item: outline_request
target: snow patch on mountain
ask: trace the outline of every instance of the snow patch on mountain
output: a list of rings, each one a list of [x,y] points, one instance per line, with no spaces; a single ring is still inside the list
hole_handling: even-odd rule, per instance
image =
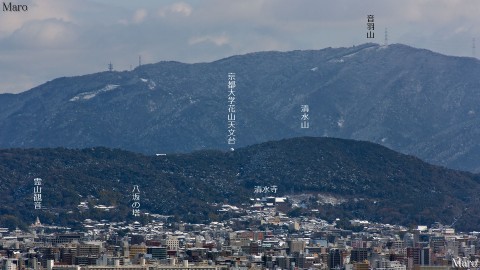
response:
[[[151,90],[155,89],[156,85],[156,83],[152,80],[147,79],[143,78],[140,78],[141,81],[147,84],[148,88]]]
[[[328,61],[330,63],[343,63],[344,61],[344,59],[333,59]]]
[[[318,200],[317,201],[319,204],[324,205],[329,204],[334,206],[337,205],[342,204],[347,202],[348,200],[339,196],[335,196],[324,194],[318,194],[317,197]]]
[[[156,87],[156,83],[154,81],[150,80],[149,80],[148,84],[148,88],[151,90],[152,90]]]
[[[119,85],[109,84],[104,87],[98,90],[86,92],[81,93],[77,95],[70,99],[70,101],[88,100],[98,95],[99,94],[106,92],[111,91],[119,87]]]
[[[352,57],[357,54],[359,53],[357,52],[352,53],[347,55],[344,55],[343,58],[347,58]]]

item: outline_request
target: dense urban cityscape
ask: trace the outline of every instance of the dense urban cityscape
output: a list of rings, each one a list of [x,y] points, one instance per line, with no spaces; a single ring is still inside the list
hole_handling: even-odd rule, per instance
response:
[[[480,246],[479,232],[458,233],[451,227],[437,223],[427,226],[413,226],[409,228],[397,225],[375,223],[358,220],[350,220],[348,226],[339,226],[340,220],[330,223],[321,219],[302,216],[293,218],[279,211],[286,197],[265,197],[252,200],[251,204],[242,208],[230,205],[221,205],[221,212],[243,213],[240,217],[207,224],[191,224],[173,221],[167,216],[145,213],[153,220],[143,225],[137,221],[132,223],[122,222],[116,223],[105,220],[96,221],[89,219],[83,220],[83,231],[73,231],[68,228],[42,224],[38,217],[28,231],[1,229],[0,246],[1,262],[3,270],[41,269],[54,270],[185,270],[189,269],[206,270],[229,269],[233,270],[254,269],[292,269],[399,270],[441,270],[476,267]],[[89,207],[83,204],[78,207]]]

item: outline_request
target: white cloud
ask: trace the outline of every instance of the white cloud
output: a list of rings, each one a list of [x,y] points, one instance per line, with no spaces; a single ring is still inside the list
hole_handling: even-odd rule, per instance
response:
[[[144,9],[139,9],[137,10],[136,10],[133,16],[132,21],[137,24],[143,22],[147,16],[147,11]]]
[[[172,5],[170,9],[171,9],[172,12],[179,13],[185,16],[190,16],[192,12],[192,7],[189,5],[185,3],[176,3]]]
[[[123,25],[140,24],[143,22],[144,22],[148,15],[148,11],[146,9],[142,8],[134,11],[133,16],[132,14],[131,19],[121,19],[117,20],[117,23]]]
[[[193,45],[206,42],[215,44],[217,46],[221,46],[229,43],[229,39],[227,35],[224,32],[223,34],[214,36],[210,35],[201,36],[193,37],[189,40],[189,44],[192,45]]]
[[[0,16],[0,38],[8,36],[20,28],[27,23],[34,21],[53,19],[61,20],[67,22],[73,22],[74,20],[71,12],[76,9],[76,4],[71,1],[47,0],[28,0],[21,3],[28,5],[28,12],[2,12],[2,16]]]
[[[74,24],[55,19],[44,20],[32,21],[25,23],[22,27],[11,34],[10,43],[13,49],[22,49],[20,48],[29,49],[54,48],[63,48],[66,46],[71,46],[77,38],[77,32]]]
[[[193,9],[189,4],[182,2],[178,2],[180,3],[174,3],[166,7],[163,7],[159,9],[158,13],[160,17],[164,17],[170,14],[179,14],[184,16],[187,17],[191,15],[193,11]]]

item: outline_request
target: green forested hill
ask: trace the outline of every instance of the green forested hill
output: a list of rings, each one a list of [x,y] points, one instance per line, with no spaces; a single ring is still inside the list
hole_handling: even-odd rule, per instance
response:
[[[412,156],[404,155],[372,143],[342,139],[303,137],[263,143],[228,152],[212,151],[200,151],[187,154],[169,154],[165,156],[147,156],[117,149],[97,148],[74,150],[61,148],[49,149],[12,149],[0,151],[0,226],[33,222],[38,214],[44,222],[73,225],[86,218],[121,220],[131,218],[131,197],[133,185],[138,185],[141,191],[141,212],[171,215],[186,221],[203,222],[218,216],[212,203],[242,204],[248,202],[248,198],[254,196],[254,186],[278,186],[277,195],[305,193],[315,196],[319,193],[342,199],[343,203],[337,205],[323,204],[311,201],[308,206],[317,208],[319,217],[331,220],[338,217],[361,218],[393,224],[429,224],[435,221],[450,225],[457,217],[456,228],[464,230],[480,229],[480,203],[477,199],[480,189],[480,176],[430,165]],[[35,210],[33,204],[33,180],[36,176],[44,180],[42,192],[44,210]],[[82,201],[88,201],[91,209],[80,213],[77,206]],[[94,205],[116,206],[114,210],[107,212],[93,208]]]

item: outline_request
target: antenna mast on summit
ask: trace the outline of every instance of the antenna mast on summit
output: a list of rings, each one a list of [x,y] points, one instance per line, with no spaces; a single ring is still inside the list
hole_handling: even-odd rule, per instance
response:
[[[113,66],[111,62],[108,64],[108,69],[111,73],[113,70]]]
[[[475,48],[476,50],[475,42],[475,38],[472,38],[472,57],[476,58],[474,57],[476,57],[476,53]]]
[[[141,55],[139,55],[139,61],[138,65],[140,68],[141,64]]]
[[[386,27],[385,30],[385,36],[384,45],[387,46],[388,46],[388,32]]]

